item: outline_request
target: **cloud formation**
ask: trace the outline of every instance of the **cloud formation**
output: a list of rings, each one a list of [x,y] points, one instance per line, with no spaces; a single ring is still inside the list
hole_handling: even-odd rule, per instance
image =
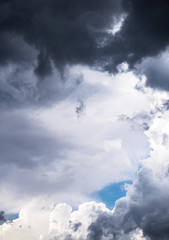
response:
[[[0,159],[1,165],[0,173],[1,179],[0,202],[2,209],[14,212],[18,211],[26,202],[33,197],[41,195],[45,197],[49,195],[58,203],[64,201],[75,206],[85,201],[90,199],[90,194],[94,191],[98,191],[106,185],[113,182],[129,180],[133,178],[134,172],[138,169],[139,160],[145,156],[149,150],[149,145],[143,129],[138,123],[133,127],[131,121],[119,121],[119,116],[123,113],[132,118],[140,112],[149,114],[153,98],[149,99],[148,95],[138,91],[133,87],[137,84],[138,80],[131,72],[111,78],[102,73],[83,68],[84,81],[63,101],[58,101],[50,107],[39,108],[31,107],[10,108],[5,111],[1,111],[0,121],[1,121],[0,135],[1,147],[0,145],[1,155]],[[78,119],[76,109],[78,99],[83,99],[86,105],[85,114],[81,114]],[[138,109],[136,99],[141,102]],[[128,105],[127,109],[124,105],[124,101]],[[126,89],[124,93],[122,86]],[[106,171],[106,176],[102,173]],[[11,201],[14,202],[11,206]]]
[[[11,222],[5,222],[4,211],[0,211],[0,221],[5,223],[0,227],[0,238],[7,240],[23,239],[48,240],[137,240],[141,239],[152,240],[169,240],[169,213],[168,209],[169,195],[167,190],[169,186],[169,166],[168,159],[169,137],[168,112],[169,108],[168,83],[169,5],[167,0],[103,0],[73,0],[48,0],[26,1],[0,0],[0,144],[0,196],[0,207],[8,214],[20,211],[19,218]],[[115,208],[111,211],[101,203],[90,202],[92,193],[100,190],[108,184],[128,180],[135,180],[131,186],[127,185],[127,196],[116,201]]]
[[[169,127],[167,119],[169,114],[167,110],[164,114],[160,114],[161,118],[156,118],[147,133],[149,137],[152,149],[149,158],[143,161],[143,165],[139,172],[136,180],[133,185],[129,186],[127,196],[118,200],[115,206],[114,212],[110,214],[104,213],[99,216],[98,219],[89,226],[89,232],[88,239],[94,240],[99,239],[126,239],[126,235],[127,235],[134,230],[141,229],[146,239],[157,240],[167,240],[169,237],[169,214],[168,207],[169,195],[167,190],[169,186],[168,161],[168,140],[164,141],[169,132]],[[161,128],[162,124],[164,128]]]
[[[25,42],[37,49],[38,55],[38,63],[34,70],[38,75],[43,76],[51,72],[50,61],[53,61],[60,70],[67,64],[93,64],[100,56],[98,49],[97,41],[99,38],[104,39],[106,35],[106,28],[110,27],[120,12],[120,2],[115,0],[110,2],[110,0],[93,2],[89,1],[55,1],[51,0],[47,2],[45,1],[31,1],[27,2],[19,1],[1,1],[1,19],[0,24],[2,36],[1,39],[1,47],[3,50],[0,61],[2,65],[10,61],[17,61],[21,62],[26,60],[24,52],[25,51],[24,42]],[[19,36],[23,41],[21,48],[17,51],[15,40]]]
[[[97,67],[112,72],[117,70],[117,66],[123,62],[128,62],[131,68],[139,61],[146,57],[156,55],[167,47],[169,42],[168,25],[168,18],[169,8],[168,1],[164,0],[160,1],[145,0],[140,2],[134,0],[128,1],[107,0],[103,1],[56,1],[32,1],[27,2],[18,0],[17,2],[10,0],[6,1],[1,1],[1,14],[0,27],[1,31],[0,46],[2,53],[0,59],[0,64],[6,64],[10,62],[16,62],[20,63],[27,62],[31,64],[33,58],[37,58],[37,62],[34,68],[35,73],[42,77],[44,77],[52,72],[51,61],[61,71],[66,65],[83,64]],[[120,31],[117,30],[117,25],[121,22],[122,24]],[[114,26],[116,30],[113,30]]]
[[[137,65],[136,70],[136,74],[141,74],[145,76],[146,78],[146,85],[155,89],[164,90],[169,91],[169,73],[168,69],[169,57],[168,48],[167,50],[159,54],[155,57],[149,57],[143,60],[142,63]]]
[[[169,112],[166,108],[162,111],[164,107],[164,100],[168,100],[168,95],[164,92],[154,92],[150,91],[150,96],[147,92],[149,98],[151,97],[158,102],[152,101],[149,115],[137,114],[132,117],[121,116],[118,112],[116,113],[120,118],[120,128],[126,123],[130,123],[131,128],[128,135],[126,135],[126,128],[121,129],[127,138],[124,142],[123,137],[125,136],[121,133],[121,140],[116,138],[104,140],[105,159],[108,159],[110,153],[114,156],[119,157],[121,152],[128,149],[124,144],[128,142],[131,153],[130,158],[134,155],[134,150],[137,145],[132,149],[131,139],[133,129],[135,134],[139,134],[132,141],[136,141],[141,131],[145,131],[150,143],[151,150],[148,157],[141,161],[141,166],[136,179],[132,185],[127,185],[127,196],[118,200],[115,204],[115,208],[111,211],[102,204],[91,202],[80,205],[78,210],[73,211],[71,206],[67,204],[58,204],[53,206],[53,201],[56,196],[55,203],[59,200],[67,200],[66,196],[59,196],[60,193],[55,183],[55,190],[58,193],[44,202],[44,195],[39,194],[31,201],[23,207],[19,214],[19,218],[10,223],[3,224],[0,228],[0,234],[5,240],[20,239],[34,239],[83,240],[108,240],[112,239],[121,240],[138,240],[142,239],[149,240],[167,240],[169,236],[168,227],[169,216],[168,207],[169,195],[167,190],[169,186],[168,161],[168,151],[169,143],[168,139],[169,133],[169,127],[168,120]],[[100,165],[101,169],[104,167],[107,176],[101,177],[97,165],[99,160],[97,156],[95,163],[93,156],[92,162],[94,162],[93,170],[90,175],[89,171],[92,167],[90,159],[88,158],[89,168],[85,166],[82,160],[78,166],[79,158],[76,145],[76,152],[74,148],[72,164],[76,160],[75,155],[77,154],[78,158],[77,165],[67,169],[68,163],[64,159],[57,166],[63,167],[63,174],[67,173],[68,185],[62,180],[66,179],[59,176],[56,180],[57,174],[52,172],[49,168],[45,172],[50,178],[45,178],[46,186],[51,186],[53,189],[52,178],[56,181],[61,181],[69,196],[75,193],[70,188],[70,183],[73,184],[76,190],[80,191],[80,187],[83,191],[90,192],[86,187],[91,186],[95,189],[102,184],[111,181],[112,177],[113,167],[108,177],[108,168],[111,168],[109,163],[107,170],[105,164]],[[87,111],[88,117],[94,117],[98,112],[95,104],[100,96],[95,93],[92,97],[87,99],[88,105]],[[133,94],[140,94],[141,99],[146,94],[138,91],[134,88],[131,89],[123,76],[117,83],[117,89],[122,82],[128,86],[128,91]],[[55,130],[55,125],[52,124],[53,118],[49,121],[49,112],[43,112],[41,118],[44,122],[48,119],[51,129]],[[104,103],[101,112],[103,117],[98,119],[100,121],[108,117],[109,108],[103,113]],[[105,86],[104,90],[106,95],[109,88],[110,90],[109,80],[105,78],[104,82]],[[83,144],[83,148],[79,147],[81,152],[86,146],[91,156],[91,150],[89,147],[91,143],[88,138],[88,145]],[[72,111],[76,120],[81,121],[85,119],[85,115],[81,118],[77,118],[73,107]],[[58,126],[63,133],[64,121]],[[35,179],[32,179],[35,191],[37,191]],[[96,80],[98,87],[98,78],[101,73],[98,73],[97,78],[93,80],[93,84]],[[144,128],[143,124],[144,120],[149,126],[149,128]],[[71,152],[69,152],[69,164],[71,164]],[[126,112],[133,113],[131,106]],[[42,174],[42,161],[39,165]],[[92,186],[92,179],[93,175],[95,180]],[[29,192],[32,199],[32,188]],[[134,86],[138,82],[133,79]],[[76,124],[75,128],[78,133],[79,130]],[[55,162],[51,162],[53,170]],[[93,136],[91,128],[90,129],[90,136]],[[116,161],[116,167],[114,173],[118,170]],[[35,172],[39,178],[37,168]],[[84,179],[88,180],[89,182],[84,183]],[[97,140],[97,147],[99,147],[99,141]],[[113,137],[117,134],[114,130]],[[137,157],[140,161],[141,154]],[[141,106],[145,109],[145,103]],[[116,129],[118,124],[114,122]],[[83,125],[84,131],[86,131],[85,125]],[[105,98],[104,101],[110,106]],[[101,164],[104,154],[99,163]],[[98,123],[96,121],[92,128]],[[153,118],[149,119],[153,113]],[[89,178],[84,178],[84,174]],[[58,127],[56,132],[59,134]],[[75,178],[79,181],[74,182]],[[72,176],[75,176],[72,182]],[[67,127],[64,131],[68,131]],[[78,168],[82,165],[82,169]],[[54,110],[53,114],[57,113]],[[97,174],[94,175],[94,170]],[[118,137],[120,133],[118,130]],[[82,135],[84,140],[84,133]],[[130,142],[128,137],[130,135]],[[123,161],[123,168],[125,166]]]
[[[88,239],[94,240],[103,239],[120,239],[124,235],[122,239],[126,239],[124,237],[134,230],[139,229],[143,231],[144,235],[148,237],[153,240],[165,240],[169,238],[168,223],[169,218],[168,205],[169,196],[166,190],[169,185],[168,174],[165,173],[168,172],[168,167],[161,169],[161,175],[157,176],[154,174],[152,170],[148,168],[144,168],[139,172],[137,181],[131,187],[126,197],[117,201],[115,208],[113,213],[109,214],[104,213],[100,215],[96,221],[89,226],[89,232]],[[167,175],[164,177],[163,175]]]
[[[100,240],[100,234],[102,231],[102,229],[97,229],[97,237],[92,237],[91,233],[88,228],[99,216],[112,216],[112,212],[108,209],[107,209],[103,203],[88,202],[80,205],[77,210],[72,210],[71,206],[65,203],[59,204],[54,207],[46,207],[45,203],[41,202],[39,198],[39,201],[33,201],[26,205],[20,212],[19,218],[12,222],[8,222],[1,226],[0,227],[0,238],[7,240],[18,239],[22,239],[29,240],[27,239],[54,240],[56,239],[61,240],[80,240],[95,239]],[[141,231],[136,230],[129,234],[122,235],[126,238],[117,238],[120,239],[128,239],[126,240],[135,239],[139,239],[142,235]],[[103,238],[106,239],[114,239],[111,234],[111,238]],[[110,222],[109,226],[112,224]]]
[[[63,100],[83,82],[83,77],[81,73],[77,75],[71,75],[72,67],[81,65],[102,71],[108,71],[110,74],[125,71],[120,69],[123,63],[128,64],[128,69],[134,69],[137,75],[144,74],[147,78],[147,85],[153,88],[164,89],[168,91],[168,83],[167,58],[165,52],[167,48],[169,40],[168,31],[168,18],[169,7],[167,1],[141,1],[143,2],[125,0],[87,1],[57,1],[51,0],[47,2],[43,0],[25,2],[20,0],[18,1],[9,0],[7,1],[0,1],[0,75],[0,109],[8,107],[13,108],[28,106],[35,106],[42,107],[51,105],[57,101]],[[136,67],[139,63],[143,67]],[[160,54],[164,55],[161,60]]]

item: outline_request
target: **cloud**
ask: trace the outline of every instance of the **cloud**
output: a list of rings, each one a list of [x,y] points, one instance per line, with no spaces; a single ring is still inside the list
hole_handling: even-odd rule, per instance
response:
[[[113,239],[121,239],[121,236],[125,236],[136,229],[140,229],[143,231],[144,235],[149,237],[153,240],[164,239],[168,239],[169,235],[168,228],[169,212],[167,211],[168,205],[169,196],[166,190],[169,184],[167,172],[168,172],[168,168],[164,169],[161,173],[166,174],[165,178],[163,175],[156,176],[151,169],[147,168],[142,168],[138,175],[138,179],[131,187],[126,197],[121,199],[117,201],[113,214],[101,214],[95,222],[90,225],[89,230],[89,234],[88,239],[104,239],[107,235],[107,239],[113,237]]]
[[[116,46],[116,41],[112,41],[109,49],[111,53],[111,45],[113,54],[114,47],[120,46],[115,50],[119,53],[116,59],[117,63],[120,63],[123,58],[123,62],[127,62],[130,66],[134,66],[135,63],[138,62],[144,58],[150,56],[154,56],[165,49],[168,45],[169,39],[169,35],[167,31],[169,6],[167,0],[159,1],[145,0],[140,2],[133,0],[129,1],[123,1],[123,6],[128,14],[126,20],[125,20],[121,30],[116,36],[119,41]],[[118,49],[121,48],[121,51]]]
[[[135,229],[142,229],[144,235],[149,237],[153,240],[158,239],[168,239],[169,236],[168,227],[169,212],[167,211],[168,205],[169,196],[166,190],[169,184],[168,179],[168,175],[164,177],[161,175],[157,177],[152,171],[153,170],[147,168],[143,168],[138,174],[138,178],[134,185],[132,185],[130,190],[126,198],[121,199],[116,202],[116,206],[112,214],[103,214],[99,216],[96,222],[92,223],[89,229],[89,239],[103,239],[104,236],[110,237],[114,237],[116,239],[121,239],[120,237],[131,232]],[[168,173],[168,168],[163,170],[162,174]]]
[[[51,63],[53,62],[57,68],[61,71],[68,65],[83,64],[89,66],[94,66],[100,69],[112,72],[117,70],[120,63],[127,62],[131,68],[139,61],[148,56],[155,56],[166,48],[169,42],[168,27],[168,16],[169,8],[167,0],[159,1],[154,1],[150,0],[139,3],[136,1],[119,1],[115,0],[98,1],[75,1],[74,3],[66,1],[36,1],[35,4],[32,0],[27,3],[23,1],[14,2],[10,1],[1,1],[1,18],[0,22],[1,30],[1,34],[0,45],[2,52],[0,59],[1,64],[5,64],[11,62],[31,62],[32,56],[38,60],[34,68],[35,73],[43,78],[52,71]],[[36,56],[30,50],[30,48],[36,49]]]
[[[59,69],[63,68],[67,64],[81,64],[85,63],[89,64],[94,62],[99,56],[98,47],[96,41],[98,39],[104,39],[106,35],[105,31],[115,20],[121,12],[119,1],[113,1],[107,0],[103,2],[101,1],[94,2],[88,1],[76,1],[75,3],[64,1],[54,1],[52,0],[47,3],[44,1],[39,1],[26,3],[22,1],[16,2],[11,1],[5,2],[1,2],[1,32],[3,36],[1,47],[3,50],[3,56],[1,56],[1,64],[11,60],[16,61],[21,59],[19,52],[15,50],[15,42],[10,40],[7,34],[11,34],[15,36],[20,36],[29,44],[34,47],[39,51],[38,62],[35,72],[41,76],[50,72],[50,60],[54,61],[54,62]],[[11,51],[7,48],[9,44]]]
[[[152,150],[149,158],[143,161],[143,165],[138,174],[137,179],[132,185],[128,187],[128,192],[126,197],[119,199],[116,203],[114,211],[110,214],[104,213],[97,217],[99,218],[89,226],[89,232],[88,239],[121,239],[122,235],[126,240],[125,236],[136,229],[141,229],[146,239],[157,240],[165,240],[169,238],[169,227],[168,223],[169,219],[168,203],[169,199],[169,195],[167,190],[169,186],[168,161],[168,142],[164,141],[164,137],[168,136],[169,130],[167,118],[168,118],[168,111],[161,115],[161,118],[155,118],[150,128],[147,132],[151,144]]]
[[[74,206],[90,199],[90,194],[101,189],[106,185],[114,182],[132,179],[139,164],[139,160],[148,154],[149,150],[149,145],[143,128],[138,127],[132,128],[130,122],[124,121],[119,121],[119,116],[123,113],[132,118],[140,112],[149,113],[151,109],[151,101],[147,95],[136,90],[134,86],[137,84],[138,80],[131,72],[111,78],[105,74],[87,69],[80,68],[84,78],[80,85],[66,97],[67,99],[58,101],[54,104],[47,107],[40,108],[28,106],[12,109],[1,110],[0,122],[1,160],[1,188],[0,193],[2,197],[0,201],[2,209],[14,212],[18,211],[28,200],[35,196],[49,196],[53,199],[57,199],[56,203],[64,201]],[[83,99],[87,107],[82,115],[78,119],[75,111],[78,99]],[[136,99],[141,103],[137,107]],[[128,105],[127,109],[124,105],[124,101]],[[75,73],[79,69],[74,69]],[[102,173],[106,171],[106,176]],[[124,85],[125,91],[122,90]]]
[[[83,77],[81,73],[72,73],[71,68],[66,68],[64,74],[61,75],[52,64],[52,74],[49,76],[45,76],[42,82],[34,73],[33,66],[36,62],[34,59],[31,65],[23,63],[18,65],[18,64],[11,63],[7,65],[0,68],[0,111],[6,109],[15,109],[22,108],[22,109],[31,107],[32,108],[47,107],[65,99],[70,94],[83,82]]]
[[[169,110],[165,111],[159,111],[154,113],[154,119],[151,119],[150,128],[145,132],[150,142],[151,151],[148,157],[141,161],[142,166],[138,172],[137,177],[132,185],[126,185],[127,193],[126,197],[116,200],[115,207],[112,211],[106,208],[103,203],[88,202],[81,204],[77,210],[72,210],[71,206],[65,203],[59,204],[53,206],[54,198],[46,200],[43,196],[36,197],[20,210],[19,218],[10,223],[3,224],[0,228],[0,236],[5,237],[5,239],[10,240],[14,238],[18,239],[22,238],[27,239],[53,239],[95,240],[106,240],[113,239],[120,240],[133,239],[138,240],[142,239],[149,240],[165,240],[169,238],[168,224],[169,216],[168,207],[169,195],[167,190],[169,186],[169,175],[168,152],[169,142],[167,137],[169,134],[169,123],[168,125]],[[117,139],[110,142],[106,142],[106,151],[111,151],[115,145],[116,150],[122,147],[121,142]],[[160,91],[160,96],[164,99]],[[94,168],[96,172],[98,168]],[[83,189],[85,191],[85,183]],[[134,120],[132,119],[132,125]],[[111,143],[111,149],[109,146]]]
[[[82,100],[78,99],[79,105],[80,106],[76,107],[76,112],[78,117],[80,117],[81,113],[82,115],[84,111],[86,107],[86,106]]]
[[[6,222],[5,215],[4,211],[0,211],[0,222]]]
[[[144,73],[147,77],[147,85],[154,88],[158,88],[168,90],[167,54],[159,55],[168,47],[168,32],[164,29],[167,29],[168,5],[165,1],[145,1],[141,3],[134,1],[119,1],[115,0],[97,1],[77,1],[73,3],[66,1],[36,1],[35,4],[32,0],[27,3],[23,1],[15,1],[1,1],[0,6],[1,10],[0,29],[0,47],[1,51],[0,62],[0,109],[9,108],[27,107],[28,106],[41,107],[48,106],[67,98],[83,81],[83,74],[80,73],[73,75],[74,67],[84,65],[94,69],[111,73],[124,72],[130,69],[137,68],[137,75]],[[135,65],[141,62],[142,67],[138,68]],[[157,20],[158,18],[158,23],[154,26]]]
[[[97,228],[97,238],[91,238],[91,235],[89,235],[88,228],[92,222],[96,220],[98,216],[105,215],[112,215],[112,212],[108,209],[107,209],[103,203],[88,202],[80,205],[77,210],[72,210],[71,206],[65,203],[59,204],[54,207],[49,205],[46,207],[45,203],[40,200],[32,201],[23,208],[20,212],[19,218],[10,223],[8,222],[0,226],[0,237],[5,238],[5,240],[20,239],[28,239],[53,240],[57,239],[60,240],[62,239],[67,240],[73,240],[100,239],[99,235],[102,230]],[[143,235],[137,230],[131,234],[127,236],[126,234],[124,239],[137,239],[131,237]]]
[[[141,64],[137,65],[137,71],[136,69],[137,74],[140,73],[146,77],[146,85],[155,89],[164,90],[168,91],[169,90],[168,81],[169,83],[169,78],[168,63],[169,59],[168,50],[165,51],[155,57],[149,57],[144,59]]]
[[[1,154],[0,159],[0,206],[6,213],[16,213],[22,208],[18,219],[12,222],[5,222],[0,228],[0,238],[7,240],[20,239],[63,240],[108,240],[112,239],[121,240],[133,239],[160,240],[165,240],[169,238],[168,226],[169,218],[168,208],[169,196],[167,191],[169,183],[168,150],[169,145],[168,108],[169,99],[168,92],[168,51],[169,35],[168,28],[169,6],[167,0],[158,1],[146,0],[139,1],[131,0],[111,0],[83,1],[51,0],[23,1],[1,0],[0,5],[0,149]],[[108,210],[104,205],[93,202],[89,202],[92,192],[102,190],[107,184],[135,179],[133,185],[127,187],[127,196],[118,200],[113,211]],[[0,212],[0,220],[5,221],[4,212]],[[136,78],[131,70],[141,78]],[[76,208],[80,203],[78,210],[71,210]],[[135,174],[139,167],[137,178]]]

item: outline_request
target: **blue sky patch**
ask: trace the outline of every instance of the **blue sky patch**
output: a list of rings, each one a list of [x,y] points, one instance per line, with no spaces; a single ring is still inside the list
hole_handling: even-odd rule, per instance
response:
[[[5,216],[6,220],[7,220],[11,221],[18,218],[19,216],[19,214],[17,213],[15,214],[5,214]]]
[[[120,182],[111,184],[107,186],[99,191],[95,192],[93,192],[91,196],[97,201],[98,201],[102,202],[106,204],[107,208],[112,209],[113,209],[114,206],[117,199],[118,200],[120,198],[125,196],[126,195],[126,191],[124,187],[125,184],[132,184],[132,181],[123,181],[125,182]]]

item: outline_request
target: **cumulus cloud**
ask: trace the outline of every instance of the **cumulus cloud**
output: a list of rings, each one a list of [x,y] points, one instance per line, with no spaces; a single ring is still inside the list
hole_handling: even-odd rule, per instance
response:
[[[165,173],[168,172],[168,167],[158,170],[162,173],[157,175],[151,169],[145,167],[139,172],[137,181],[131,186],[126,197],[117,201],[113,214],[101,214],[96,221],[90,225],[89,230],[89,239],[109,239],[121,239],[121,236],[126,235],[136,229],[141,229],[146,237],[147,235],[151,240],[159,239],[168,239],[169,235],[168,228],[168,222],[169,218],[168,205],[169,196],[166,190],[169,187],[168,174]]]
[[[48,208],[39,198],[39,201],[33,201],[26,205],[20,212],[19,218],[12,222],[8,222],[0,226],[0,237],[5,240],[20,239],[26,239],[53,240],[57,239],[60,240],[76,240],[97,239],[101,239],[99,235],[102,231],[101,227],[97,229],[97,236],[91,235],[91,232],[89,234],[89,225],[91,230],[91,224],[100,216],[110,217],[113,213],[108,209],[107,209],[103,203],[88,202],[83,204],[79,206],[77,210],[72,210],[71,206],[65,203],[59,204],[54,207],[48,205]],[[120,238],[121,240],[124,239],[143,239],[141,230],[137,230],[132,232],[133,233],[122,235],[126,238]],[[106,239],[112,239],[112,234],[110,238],[103,238]]]
[[[99,216],[97,220],[90,225],[88,239],[122,239],[122,236],[131,232],[136,229],[141,229],[146,239],[159,240],[165,240],[169,238],[169,224],[168,226],[169,216],[168,207],[169,195],[167,190],[169,186],[168,161],[168,140],[164,141],[169,132],[168,121],[168,111],[163,114],[160,114],[160,118],[155,118],[149,130],[147,131],[152,149],[149,158],[143,161],[143,165],[139,172],[136,180],[133,185],[129,186],[127,196],[118,200],[115,205],[114,212],[110,214],[104,213]],[[126,239],[125,235],[124,239]]]

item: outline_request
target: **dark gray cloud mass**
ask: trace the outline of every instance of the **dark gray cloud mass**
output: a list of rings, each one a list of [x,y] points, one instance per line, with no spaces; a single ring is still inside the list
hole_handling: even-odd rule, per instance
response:
[[[0,0],[0,107],[5,106],[12,107],[30,105],[47,105],[62,99],[66,97],[78,84],[76,83],[69,89],[62,91],[61,82],[66,79],[70,79],[75,82],[67,72],[66,68],[73,65],[80,64],[89,66],[104,71],[117,73],[119,68],[119,64],[127,61],[130,69],[134,69],[137,63],[144,61],[148,57],[155,57],[162,52],[166,50],[169,42],[168,24],[169,8],[168,0],[159,1],[145,0],[141,1],[133,0],[97,0],[92,1],[86,0],[72,0],[70,1],[52,0],[47,1],[43,0],[31,1],[13,0]],[[147,85],[154,88],[169,90],[169,76],[167,68],[168,64],[163,64],[159,57],[155,60],[150,59],[148,65],[142,63],[142,68],[137,69],[136,74],[144,73],[147,77]],[[123,18],[125,19],[120,31],[115,34],[111,30]]]
[[[167,30],[168,28],[168,20],[169,6],[168,1],[164,0],[162,1],[154,0],[156,1],[148,0],[139,1],[135,0],[125,1],[124,0],[123,4],[126,10],[129,14],[124,24],[120,35],[127,51],[126,59],[128,60],[131,65],[140,60],[144,57],[151,56],[158,54],[160,51],[164,50],[167,46],[169,42],[169,34]]]
[[[24,43],[20,44],[16,38],[20,38],[39,51],[38,59],[38,63],[35,67],[35,73],[42,77],[51,72],[51,61],[53,61],[58,69],[62,70],[66,64],[84,64],[96,66],[101,69],[107,70],[111,72],[117,70],[117,65],[125,61],[127,61],[131,67],[143,58],[149,56],[153,56],[164,50],[167,46],[169,42],[168,22],[169,14],[169,5],[167,0],[156,1],[148,0],[139,1],[135,0],[119,1],[115,0],[83,1],[85,0],[63,1],[56,1],[52,0],[48,1],[43,0],[33,1],[34,0],[26,1],[0,0],[0,10],[0,63],[31,61],[31,53],[25,49]],[[108,31],[112,26],[120,17],[124,13],[128,15],[120,32],[114,35]]]
[[[96,40],[100,38],[104,39],[105,35],[104,30],[112,24],[113,20],[113,14],[117,15],[120,10],[120,3],[117,1],[106,0],[106,1],[99,0],[99,1],[52,1],[28,1],[30,2],[20,1],[1,1],[1,18],[0,22],[1,36],[1,46],[2,52],[0,60],[1,63],[5,63],[9,61],[24,61],[25,57],[24,50],[15,48],[15,40],[10,40],[16,36],[20,36],[27,42],[39,50],[38,63],[35,72],[42,76],[50,72],[50,58],[54,61],[56,65],[59,69],[63,68],[65,64],[84,63],[90,64],[100,57]]]
[[[140,74],[141,73],[145,75],[147,79],[146,81],[146,85],[149,87],[156,88],[161,90],[165,90],[169,91],[169,78],[168,61],[169,59],[168,54],[168,50],[167,48],[166,52],[159,54],[155,57],[149,57],[142,61],[142,63],[137,65],[136,69],[136,74]]]
[[[128,196],[117,201],[115,211],[113,214],[109,214],[105,213],[100,215],[96,221],[89,226],[88,240],[100,240],[104,237],[110,237],[117,240],[122,239],[127,239],[129,233],[138,228],[143,230],[144,235],[149,237],[152,240],[165,240],[169,239],[169,207],[168,209],[169,196],[168,192],[166,188],[166,184],[169,181],[168,166],[166,166],[164,172],[157,175],[154,175],[151,169],[144,167],[140,170],[137,180],[133,186],[133,191],[129,192]]]
[[[5,215],[4,211],[0,211],[0,223],[3,222],[5,222],[6,221],[5,216]]]

